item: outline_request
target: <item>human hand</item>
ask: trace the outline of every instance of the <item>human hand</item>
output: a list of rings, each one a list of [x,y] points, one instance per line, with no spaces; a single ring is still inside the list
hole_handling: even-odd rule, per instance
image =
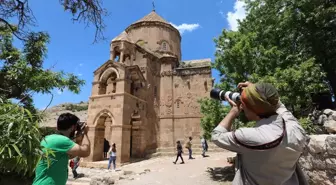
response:
[[[243,82],[239,83],[237,87],[238,87],[238,89],[244,88],[249,86],[250,85],[254,84],[248,81],[245,82]]]
[[[88,133],[89,129],[88,125],[86,124],[83,130],[83,134],[86,135]]]
[[[236,118],[238,116],[241,110],[241,108],[240,103],[237,103],[233,101],[227,96],[225,98],[228,103],[229,101],[230,106],[231,104],[231,108],[230,112],[232,112]]]

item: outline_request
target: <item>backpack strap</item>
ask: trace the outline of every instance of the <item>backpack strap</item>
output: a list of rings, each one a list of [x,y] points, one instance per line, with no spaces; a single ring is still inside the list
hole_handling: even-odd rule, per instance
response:
[[[256,150],[265,150],[274,148],[278,146],[282,141],[286,133],[286,126],[285,121],[282,117],[283,123],[283,132],[280,137],[275,140],[268,143],[267,143],[260,145],[248,145],[243,143],[239,141],[235,134],[235,131],[232,132],[233,137],[236,142],[240,145],[245,147],[249,149]]]

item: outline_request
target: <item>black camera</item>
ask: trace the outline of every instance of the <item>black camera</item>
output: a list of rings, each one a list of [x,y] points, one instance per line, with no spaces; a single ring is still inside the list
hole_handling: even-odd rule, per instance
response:
[[[225,97],[227,96],[232,100],[235,102],[240,102],[240,99],[241,93],[228,91],[223,90],[219,89],[212,89],[210,92],[210,97],[217,100],[225,101]]]
[[[79,122],[81,121],[77,122],[76,127],[76,137],[77,137],[81,136],[85,134],[84,131],[87,124],[85,123],[87,122]]]

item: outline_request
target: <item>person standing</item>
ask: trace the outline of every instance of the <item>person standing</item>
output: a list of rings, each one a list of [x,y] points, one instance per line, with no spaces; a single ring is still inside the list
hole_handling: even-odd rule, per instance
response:
[[[176,164],[176,161],[177,163],[179,156],[181,158],[182,162],[179,164],[184,164],[184,161],[182,156],[183,150],[182,146],[180,142],[180,141],[175,142],[177,143],[177,156],[175,162],[172,163]]]
[[[192,137],[189,137],[189,140],[186,144],[186,148],[188,149],[189,155],[189,159],[194,159],[192,156],[192,145],[191,140],[192,142]]]
[[[105,139],[107,138],[104,138],[104,149],[103,147],[104,153],[104,159],[107,159],[108,155],[107,154],[110,148],[109,142]]]
[[[116,145],[117,144],[113,143],[108,152],[110,156],[109,159],[108,168],[109,170],[112,162],[113,164],[113,169],[116,170],[116,151],[117,153],[116,149]]]
[[[202,150],[203,148],[202,152],[202,156],[205,157],[206,157],[205,152],[209,151],[208,150],[208,145],[206,140],[204,136],[201,138]]]
[[[259,185],[301,185],[308,184],[299,166],[298,161],[307,143],[308,137],[298,121],[288,109],[281,103],[279,95],[273,84],[261,83],[253,84],[245,81],[237,86],[243,88],[239,102],[234,102],[228,97],[225,99],[231,104],[231,110],[212,132],[212,142],[221,148],[238,153],[236,161],[236,173],[232,185]],[[256,121],[256,126],[253,128],[240,128],[231,132],[233,122],[238,116],[242,109],[248,120]]]

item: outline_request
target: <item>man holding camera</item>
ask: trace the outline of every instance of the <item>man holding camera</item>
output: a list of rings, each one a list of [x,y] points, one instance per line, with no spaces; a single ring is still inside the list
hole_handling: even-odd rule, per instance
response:
[[[277,91],[272,85],[265,83],[260,83],[254,84],[248,82],[237,85],[242,91],[240,101],[234,102],[226,95],[226,99],[230,104],[232,108],[226,116],[212,132],[212,140],[217,146],[237,153],[236,172],[232,185],[290,185],[307,184],[297,163],[300,156],[305,146],[307,139],[305,132],[296,119],[279,100],[279,96]],[[231,132],[232,121],[237,117],[242,110],[249,121],[256,121],[256,126],[253,128],[242,128]]]
[[[68,178],[68,165],[69,157],[86,157],[90,155],[90,143],[89,139],[87,135],[88,128],[80,122],[78,117],[69,113],[65,113],[60,115],[57,121],[57,128],[58,134],[52,134],[45,137],[41,142],[41,146],[44,148],[43,151],[51,150],[54,153],[48,155],[48,159],[44,159],[44,158],[40,160],[36,169],[33,185],[65,185]],[[82,141],[82,144],[75,143],[72,139],[76,139],[78,141]]]

